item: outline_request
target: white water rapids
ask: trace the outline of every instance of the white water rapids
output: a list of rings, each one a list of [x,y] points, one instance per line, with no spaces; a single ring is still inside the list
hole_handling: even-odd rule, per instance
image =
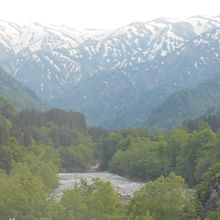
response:
[[[110,181],[111,183],[116,189],[123,198],[127,199],[133,196],[134,193],[142,188],[145,184],[144,182],[140,182],[128,179],[129,178],[122,177],[115,174],[110,173],[106,172],[97,172],[93,173],[60,173],[59,176],[59,186],[54,192],[57,198],[61,198],[64,190],[70,188],[74,187],[75,184],[80,182],[81,178],[85,180],[89,183],[91,183],[94,178],[99,178],[105,181]]]

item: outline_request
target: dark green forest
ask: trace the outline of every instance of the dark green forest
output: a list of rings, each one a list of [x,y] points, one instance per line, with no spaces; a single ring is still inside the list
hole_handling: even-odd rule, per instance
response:
[[[16,105],[17,108],[22,109],[29,109],[33,107],[33,106],[38,109],[46,108],[45,107],[45,105],[40,99],[33,91],[28,88],[24,86],[18,81],[9,74],[5,70],[0,67],[0,92],[1,96],[6,98],[9,101]]]
[[[160,105],[153,110],[150,116],[146,121],[145,126],[156,129],[160,128],[167,129],[174,128],[180,125],[185,120],[189,118],[196,118],[200,116],[214,114],[219,114],[220,107],[218,103],[219,103],[220,99],[220,74],[216,74],[214,77],[204,82],[197,87],[193,89],[180,91],[172,94]]]
[[[220,206],[217,202],[220,198],[218,194],[220,167],[220,116],[212,115],[201,117],[194,120],[187,120],[178,128],[167,131],[151,131],[145,128],[139,128],[119,129],[108,132],[100,127],[94,127],[87,124],[83,113],[75,112],[68,112],[58,109],[52,109],[42,112],[33,109],[20,111],[12,104],[1,97],[0,102],[0,220],[6,220],[14,217],[18,220],[110,220],[124,219],[137,220],[194,220],[199,219],[214,220],[220,219]],[[106,170],[130,178],[146,181],[146,185],[129,200],[124,200],[109,183],[96,178],[91,185],[82,180],[80,184],[65,191],[63,197],[59,200],[53,197],[51,193],[58,185],[58,172],[83,172],[90,171],[93,166],[99,164],[98,171]],[[213,190],[216,194],[213,200]]]

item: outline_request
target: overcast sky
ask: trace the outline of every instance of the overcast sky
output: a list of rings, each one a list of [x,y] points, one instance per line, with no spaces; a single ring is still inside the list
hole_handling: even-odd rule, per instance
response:
[[[36,21],[47,24],[62,24],[77,28],[88,28],[109,29],[119,27],[135,21],[147,21],[159,17],[180,18],[180,19],[196,15],[204,15],[213,16],[220,15],[220,0],[0,0],[0,19],[22,22]]]

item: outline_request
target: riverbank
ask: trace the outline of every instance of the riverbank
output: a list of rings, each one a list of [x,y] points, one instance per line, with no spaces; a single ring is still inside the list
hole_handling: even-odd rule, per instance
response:
[[[83,179],[89,183],[91,183],[93,179],[99,178],[105,181],[110,181],[114,188],[116,189],[123,199],[128,199],[132,197],[134,193],[142,188],[145,184],[144,182],[136,181],[114,174],[107,172],[89,172],[85,173],[60,173],[59,176],[59,186],[53,193],[58,199],[62,197],[64,190],[70,188],[74,187],[75,184],[79,183],[81,179]]]

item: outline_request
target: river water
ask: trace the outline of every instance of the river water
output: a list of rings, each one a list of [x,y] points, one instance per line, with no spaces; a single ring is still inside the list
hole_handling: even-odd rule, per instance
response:
[[[127,199],[133,196],[134,193],[142,188],[145,184],[144,182],[140,182],[136,181],[107,172],[96,172],[92,173],[60,173],[59,176],[59,187],[54,192],[57,198],[61,198],[64,190],[72,187],[82,179],[86,180],[90,184],[94,178],[99,178],[105,181],[110,181],[111,183],[116,189],[119,193],[124,199]]]

